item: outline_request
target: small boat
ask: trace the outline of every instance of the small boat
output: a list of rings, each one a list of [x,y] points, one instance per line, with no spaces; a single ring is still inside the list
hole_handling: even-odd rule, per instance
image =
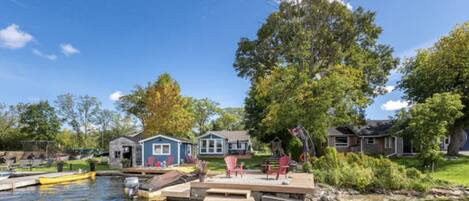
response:
[[[74,181],[78,180],[89,179],[89,178],[94,179],[96,175],[96,172],[88,172],[86,173],[80,173],[69,175],[54,177],[41,177],[39,178],[39,182],[41,185],[52,184],[67,182]]]
[[[0,172],[0,180],[4,180],[10,177],[11,176],[11,172]]]

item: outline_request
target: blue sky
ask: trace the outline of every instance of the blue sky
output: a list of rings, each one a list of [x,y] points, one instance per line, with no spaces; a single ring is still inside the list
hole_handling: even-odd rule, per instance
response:
[[[57,95],[68,92],[79,95],[87,94],[98,97],[105,107],[112,108],[114,103],[109,96],[116,92],[128,93],[136,84],[142,85],[149,81],[155,80],[158,75],[164,72],[170,73],[180,84],[184,95],[200,98],[207,97],[218,102],[223,106],[242,106],[250,82],[237,77],[232,67],[238,40],[242,37],[253,37],[267,16],[279,7],[274,0],[210,0],[190,1],[182,0],[160,1],[117,1],[111,0],[89,1],[78,1],[2,0],[0,4],[0,102],[11,104],[36,101],[45,99],[53,101]],[[395,50],[395,56],[411,56],[415,49],[429,46],[441,36],[446,34],[455,26],[469,20],[469,1],[463,0],[399,0],[387,1],[365,0],[348,0],[353,9],[362,6],[377,12],[377,23],[385,29],[379,41],[391,45]],[[377,98],[367,111],[367,119],[383,119],[393,115],[394,111],[385,110],[399,107],[402,94],[398,90]],[[400,76],[394,73],[387,86],[394,86]]]

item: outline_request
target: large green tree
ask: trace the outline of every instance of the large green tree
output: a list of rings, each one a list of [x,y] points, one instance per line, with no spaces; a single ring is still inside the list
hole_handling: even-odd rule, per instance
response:
[[[221,130],[229,130],[231,131],[242,130],[245,128],[244,123],[245,113],[243,108],[231,107],[227,107],[229,108],[224,108],[220,110],[218,117],[211,122],[211,129],[216,131]]]
[[[461,96],[457,94],[445,93],[441,94],[437,93],[432,95],[432,97],[427,98],[424,102],[413,105],[409,112],[410,116],[408,122],[408,126],[405,133],[409,133],[413,143],[416,147],[420,147],[420,151],[419,156],[423,162],[424,167],[432,165],[432,169],[436,161],[440,159],[441,155],[440,149],[441,139],[447,136],[449,127],[454,123],[456,119],[460,118],[463,114],[461,111],[464,107],[461,102]]]
[[[55,109],[46,101],[40,101],[42,102],[32,104],[28,104],[25,109],[20,115],[21,132],[26,134],[31,137],[32,140],[41,140],[50,141],[55,140],[56,135],[58,134],[60,130],[61,124],[60,120],[56,113]]]
[[[188,109],[188,99],[184,97],[180,94],[180,86],[169,74],[165,73],[160,75],[156,82],[148,87],[146,97],[146,109],[148,113],[145,118],[145,122],[144,133],[146,138],[154,135],[161,134],[171,135],[185,137],[189,137],[191,130],[194,126],[194,116]]]
[[[464,128],[468,126],[469,120],[469,33],[469,22],[457,27],[448,35],[443,37],[431,47],[426,49],[422,49],[418,51],[416,56],[406,61],[402,70],[403,78],[400,84],[400,88],[404,90],[407,99],[412,102],[416,103],[423,102],[434,94],[448,92],[459,94],[461,97],[462,104],[466,106],[463,110],[464,115],[455,121],[452,128],[450,144],[448,150],[448,155],[457,155],[464,139]]]
[[[303,0],[298,3],[293,1],[285,1],[280,4],[279,11],[272,13],[257,33],[257,38],[253,40],[242,38],[239,43],[234,66],[239,76],[251,79],[251,87],[246,102],[246,126],[250,134],[266,141],[276,136],[284,139],[289,137],[286,129],[301,124],[312,134],[319,145],[326,140],[325,135],[328,127],[336,125],[358,123],[364,115],[364,109],[372,102],[372,98],[378,94],[380,88],[386,83],[390,70],[396,67],[398,60],[392,57],[392,48],[377,42],[382,29],[375,24],[375,14],[360,7],[352,11],[338,1],[318,0]]]
[[[147,117],[149,113],[146,106],[147,104],[147,88],[149,87],[144,87],[137,85],[130,93],[121,97],[117,103],[117,107],[121,110],[129,114],[133,115],[140,120],[140,124],[141,122],[143,129],[145,126],[145,120]]]
[[[28,136],[21,132],[20,128],[21,124],[19,120],[20,118],[20,114],[25,110],[26,104],[19,103],[21,104],[7,106],[4,104],[0,104],[0,150],[17,150],[22,148],[20,141],[27,140]]]
[[[203,134],[210,129],[210,122],[211,118],[218,114],[221,110],[219,107],[219,103],[218,103],[207,98],[202,98],[204,99],[190,99],[190,109],[194,116],[197,130],[199,135]]]
[[[76,135],[78,142],[80,146],[86,145],[86,138],[89,137],[90,133],[96,125],[98,116],[101,109],[101,103],[94,97],[86,95],[77,97],[69,93],[65,94],[59,95],[55,101],[58,113],[61,118],[62,122],[66,123],[72,128]]]

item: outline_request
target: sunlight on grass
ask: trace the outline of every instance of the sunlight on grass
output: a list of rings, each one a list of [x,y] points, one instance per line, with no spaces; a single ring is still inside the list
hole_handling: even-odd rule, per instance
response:
[[[458,185],[462,185],[469,186],[469,156],[461,156],[454,159],[446,159],[438,163],[437,166],[438,166],[434,173],[426,173],[437,179],[445,180]],[[418,169],[422,169],[419,166],[419,161],[415,158],[403,157],[392,159],[392,160],[398,163],[407,167],[414,167]]]

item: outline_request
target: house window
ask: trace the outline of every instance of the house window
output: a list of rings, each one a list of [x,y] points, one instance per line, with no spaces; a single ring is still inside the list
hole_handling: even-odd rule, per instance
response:
[[[200,152],[203,153],[207,153],[207,141],[205,140],[201,140],[201,144],[200,148],[201,146]]]
[[[166,144],[168,143],[164,144],[153,144],[153,155],[170,155],[170,144]]]
[[[385,148],[393,148],[394,142],[395,138],[394,140],[394,137],[385,137]]]
[[[201,144],[200,149],[200,153],[205,154],[219,154],[223,153],[223,140],[221,139],[202,139],[200,140]]]
[[[187,153],[188,155],[192,155],[192,146],[191,145],[187,145]]]
[[[374,144],[375,142],[375,138],[369,137],[367,139],[366,137],[367,144]]]
[[[114,158],[120,158],[121,152],[119,151],[115,151],[114,154]]]
[[[347,147],[348,145],[348,137],[335,137],[335,147]]]

